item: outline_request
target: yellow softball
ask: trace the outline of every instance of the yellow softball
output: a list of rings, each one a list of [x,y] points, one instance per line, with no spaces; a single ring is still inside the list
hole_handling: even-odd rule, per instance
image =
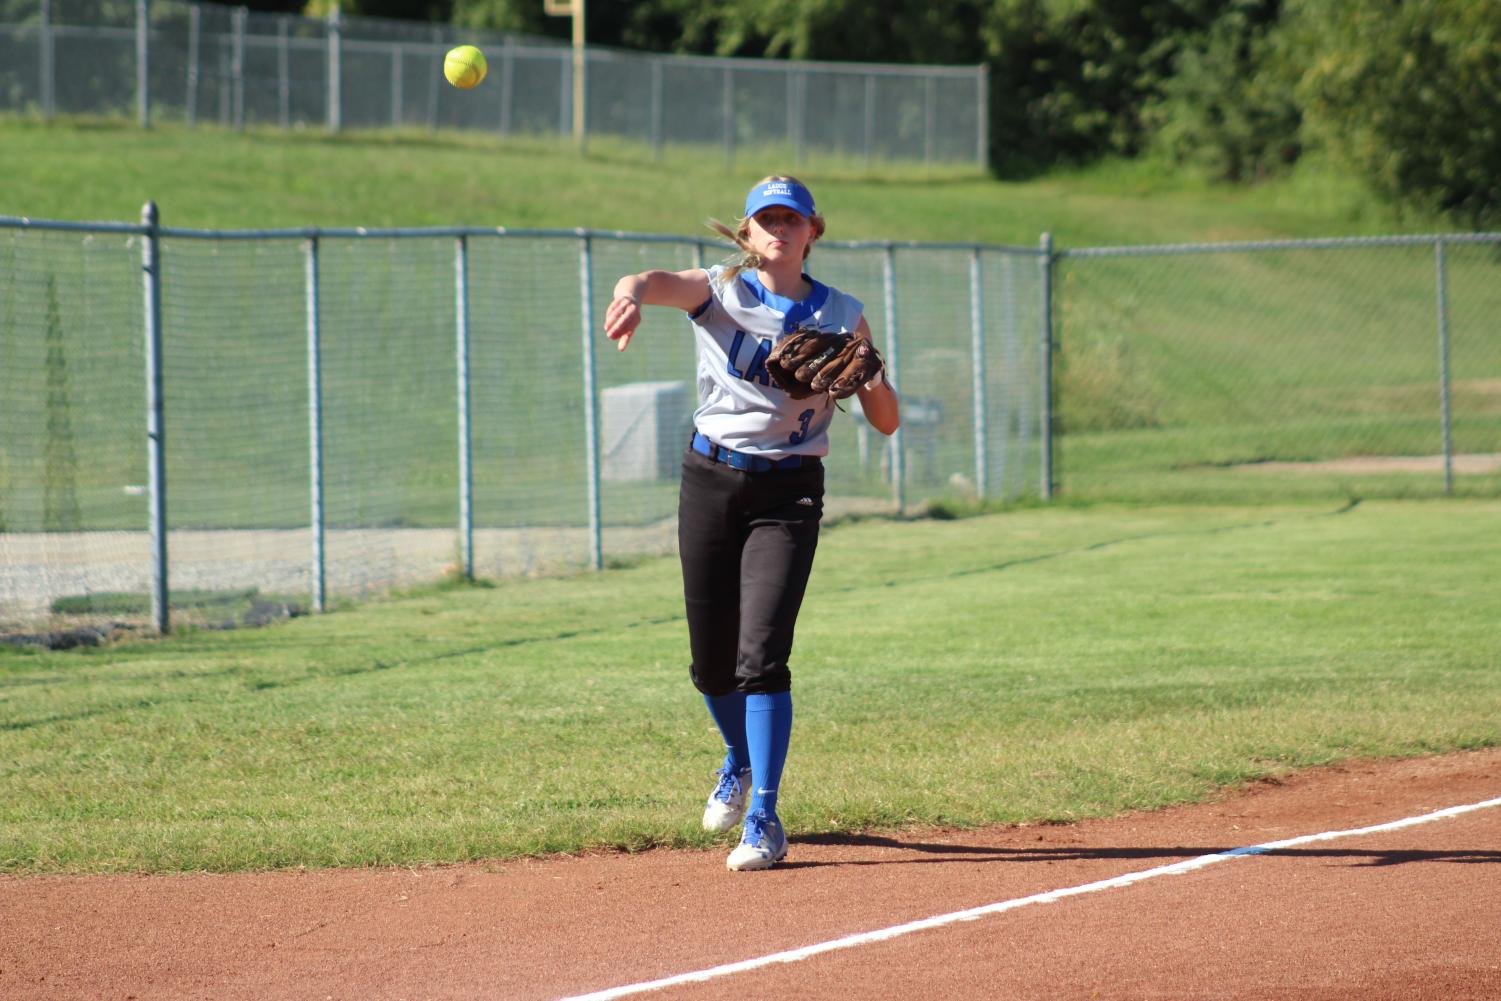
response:
[[[483,53],[473,45],[459,45],[446,54],[444,64],[444,74],[449,83],[458,88],[467,89],[477,86],[484,78],[487,72],[487,62]]]

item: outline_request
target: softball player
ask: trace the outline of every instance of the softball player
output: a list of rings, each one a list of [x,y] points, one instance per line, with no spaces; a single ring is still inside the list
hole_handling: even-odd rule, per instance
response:
[[[694,414],[695,430],[684,456],[679,507],[679,539],[692,663],[690,673],[724,739],[726,754],[703,815],[704,828],[724,833],[744,820],[743,837],[726,862],[730,870],[764,870],[785,857],[788,845],[776,811],[778,788],[789,744],[792,721],[790,659],[795,624],[814,558],[823,506],[823,458],[835,408],[831,396],[794,400],[772,382],[763,363],[778,339],[805,325],[871,338],[860,300],[809,278],[802,265],[826,226],[807,188],[791,176],[771,176],[751,188],[737,230],[713,224],[742,250],[729,264],[678,272],[653,270],[620,278],[605,317],[605,333],[623,351],[640,323],[642,305],[674,306],[687,312],[697,341],[699,404]],[[858,391],[865,418],[888,436],[899,425],[898,397],[879,374]]]

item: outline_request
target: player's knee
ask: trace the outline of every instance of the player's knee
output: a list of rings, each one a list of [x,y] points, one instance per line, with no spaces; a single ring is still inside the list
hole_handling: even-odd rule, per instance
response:
[[[700,693],[712,697],[727,695],[737,690],[737,680],[732,672],[708,672],[701,669],[698,663],[694,662],[690,666],[690,677],[693,684]]]

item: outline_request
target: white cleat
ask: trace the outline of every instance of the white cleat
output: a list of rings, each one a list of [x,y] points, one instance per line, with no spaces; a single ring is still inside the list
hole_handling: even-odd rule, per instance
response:
[[[726,767],[715,773],[718,779],[717,783],[707,802],[703,816],[702,825],[705,830],[720,833],[728,832],[740,823],[745,814],[751,783],[751,769],[745,769],[735,774]]]
[[[743,839],[727,858],[727,867],[733,871],[752,871],[768,869],[787,856],[788,843],[779,821],[767,817],[764,811],[758,810],[746,818]]]

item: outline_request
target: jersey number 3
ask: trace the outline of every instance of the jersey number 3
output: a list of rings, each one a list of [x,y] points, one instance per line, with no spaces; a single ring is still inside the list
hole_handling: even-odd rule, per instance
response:
[[[807,436],[810,422],[815,413],[814,409],[808,409],[799,414],[798,419],[800,423],[799,430],[789,435],[789,442],[793,444],[798,444],[804,441]]]

